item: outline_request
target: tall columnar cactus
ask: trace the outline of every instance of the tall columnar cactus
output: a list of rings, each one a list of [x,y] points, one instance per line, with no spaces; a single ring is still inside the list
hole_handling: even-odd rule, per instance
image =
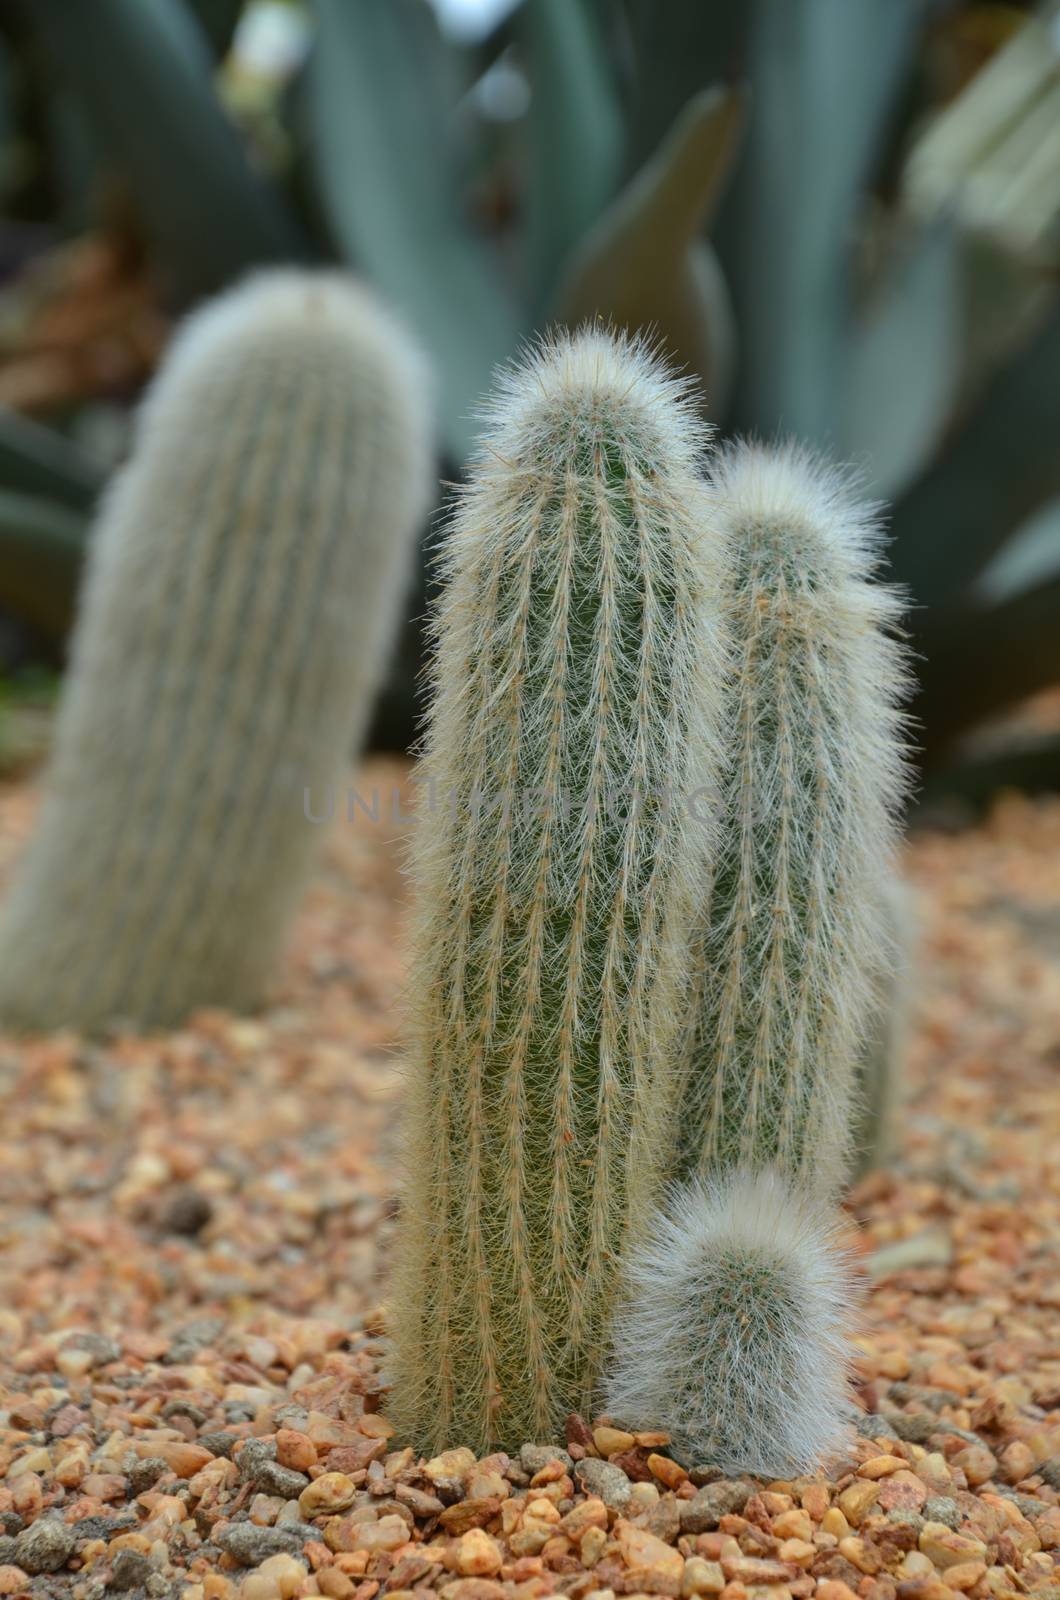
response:
[[[840,1389],[823,1383],[821,1363],[850,1299],[840,1262],[824,1272],[828,1229],[787,1228],[784,1216],[824,1215],[845,1178],[850,1152],[854,1073],[889,942],[881,885],[891,866],[902,766],[898,704],[906,674],[894,632],[899,598],[873,579],[878,542],[874,516],[841,474],[800,451],[741,444],[725,452],[714,471],[714,522],[731,545],[732,563],[723,609],[734,652],[719,795],[719,832],[696,961],[704,982],[700,1021],[682,1098],[678,1175],[692,1183],[677,1193],[638,1272],[640,1288],[618,1334],[610,1399],[624,1420],[668,1427],[709,1459],[782,1473],[809,1464],[812,1446],[841,1433]],[[701,1323],[692,1349],[674,1321],[665,1342],[649,1347],[642,1339],[659,1281],[673,1276],[672,1302],[688,1295],[690,1283],[739,1274],[742,1260],[744,1288]],[[698,1280],[672,1248],[675,1230],[690,1229]],[[672,1387],[669,1406],[659,1406],[659,1372],[697,1372]],[[766,1400],[780,1375],[791,1413],[786,1424]],[[733,1230],[741,1199],[753,1202],[754,1227]],[[758,1416],[757,1432],[739,1421]]]
[[[431,449],[425,379],[419,357],[374,299],[342,276],[283,269],[251,280],[189,319],[142,409],[133,454],[100,509],[41,821],[0,921],[0,1024],[27,1028],[90,1027],[114,1017],[161,1025],[207,1003],[239,1009],[259,1000],[320,832],[307,820],[303,791],[311,791],[315,813],[363,731],[406,583],[412,541],[430,503]]]
[[[724,543],[708,538],[699,461],[704,435],[683,387],[641,346],[593,330],[545,344],[501,384],[470,485],[457,507],[445,557],[448,581],[437,622],[436,689],[423,776],[427,783],[415,862],[418,895],[405,1196],[394,1306],[393,1416],[402,1434],[426,1450],[459,1440],[484,1448],[550,1436],[569,1410],[589,1404],[607,1342],[620,1250],[656,1192],[673,1096],[691,911],[705,867],[706,830],[687,803],[701,751],[713,748],[724,651],[709,609],[719,592]]]

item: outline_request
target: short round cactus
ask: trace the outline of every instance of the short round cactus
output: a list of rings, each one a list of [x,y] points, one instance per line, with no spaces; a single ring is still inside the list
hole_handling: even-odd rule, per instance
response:
[[[648,1240],[635,1251],[629,1265],[630,1298],[619,1311],[606,1402],[614,1416],[632,1424],[666,1428],[685,1460],[712,1463],[728,1473],[753,1472],[772,1477],[792,1477],[813,1467],[842,1440],[849,1408],[847,1389],[852,1281],[851,1260],[818,1202],[774,1172],[735,1172],[707,1183],[697,1178],[675,1190]]]

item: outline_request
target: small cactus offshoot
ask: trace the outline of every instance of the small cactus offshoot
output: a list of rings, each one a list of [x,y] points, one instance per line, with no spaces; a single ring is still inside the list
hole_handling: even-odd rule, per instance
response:
[[[816,1200],[775,1172],[734,1171],[712,1180],[695,1179],[675,1189],[647,1240],[636,1249],[628,1265],[630,1296],[617,1315],[614,1358],[605,1395],[607,1407],[619,1419],[666,1428],[683,1459],[711,1463],[727,1473],[752,1472],[785,1479],[806,1470],[843,1441],[849,1406],[847,1390],[853,1275],[849,1256]]]

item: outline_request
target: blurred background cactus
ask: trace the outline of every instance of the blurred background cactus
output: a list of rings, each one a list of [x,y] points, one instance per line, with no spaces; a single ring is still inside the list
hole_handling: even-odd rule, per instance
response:
[[[39,827],[0,912],[0,1027],[94,1029],[116,1018],[143,1025],[175,1024],[206,1004],[243,1009],[259,1003],[308,873],[318,832],[307,824],[308,796],[319,806],[361,739],[404,598],[412,546],[431,491],[433,471],[429,381],[418,352],[375,300],[343,274],[282,269],[257,275],[188,318],[141,410],[132,457],[101,504]]]
[[[981,802],[1002,784],[1059,785],[1060,485],[1054,418],[1060,406],[1060,197],[1058,5],[966,0],[372,0],[0,0],[0,194],[7,284],[0,323],[0,636],[6,668],[61,661],[99,482],[126,447],[128,406],[159,355],[171,315],[260,263],[343,259],[379,285],[415,330],[437,369],[448,476],[460,476],[491,369],[548,319],[597,312],[628,328],[651,326],[704,383],[711,420],[730,428],[784,433],[862,467],[870,490],[894,503],[891,576],[910,587],[912,644],[920,659],[921,803]],[[375,741],[403,749],[413,734],[426,577],[423,563],[401,651],[380,704]]]

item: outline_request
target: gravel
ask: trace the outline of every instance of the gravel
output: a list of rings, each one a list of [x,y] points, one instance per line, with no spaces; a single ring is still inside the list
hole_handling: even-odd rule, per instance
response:
[[[119,1031],[93,1047],[69,1035],[0,1044],[0,1531],[0,1594],[36,1600],[284,1600],[544,1600],[649,1596],[696,1600],[1055,1600],[1060,1582],[1060,1093],[1060,979],[1060,803],[1006,802],[977,834],[919,837],[907,856],[925,922],[900,1161],[855,1190],[848,1209],[864,1256],[898,1263],[873,1282],[855,1352],[853,1437],[841,1460],[789,1483],[726,1479],[708,1462],[681,1462],[657,1434],[626,1434],[606,1418],[570,1417],[558,1437],[477,1459],[454,1438],[449,1463],[435,1470],[393,1436],[385,1419],[385,1268],[392,1237],[402,896],[398,848],[367,820],[336,831],[322,874],[304,906],[272,1005],[254,1019],[205,1013],[171,1034],[139,1037]],[[0,874],[33,817],[29,789],[0,788]],[[403,769],[378,761],[358,781],[385,791]]]

